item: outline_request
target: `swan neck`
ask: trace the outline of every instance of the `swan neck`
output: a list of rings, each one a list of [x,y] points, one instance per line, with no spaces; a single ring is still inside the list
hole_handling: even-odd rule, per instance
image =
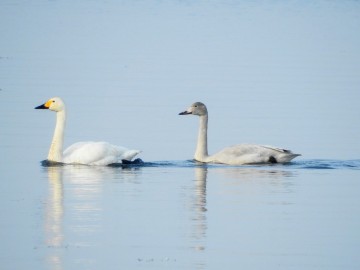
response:
[[[200,117],[200,121],[198,137],[197,146],[194,158],[199,161],[205,161],[205,160],[208,156],[207,139],[208,119],[208,115],[203,115],[201,116]]]
[[[56,124],[54,133],[49,152],[48,156],[48,160],[58,162],[62,162],[63,160],[63,154],[64,134],[64,130],[66,122],[66,114],[65,109],[61,111],[56,113]]]

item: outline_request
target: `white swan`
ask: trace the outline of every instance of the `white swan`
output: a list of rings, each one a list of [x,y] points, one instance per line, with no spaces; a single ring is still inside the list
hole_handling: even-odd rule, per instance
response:
[[[50,99],[45,103],[39,106],[35,107],[35,109],[48,109],[55,112],[57,117],[55,129],[47,160],[51,162],[56,162],[70,164],[101,165],[107,165],[115,163],[120,163],[124,161],[130,161],[142,151],[136,150],[130,150],[123,147],[110,144],[106,142],[79,142],[72,145],[63,152],[64,131],[66,120],[66,108],[62,99],[58,97],[55,97]]]
[[[200,102],[195,102],[185,111],[178,114],[181,115],[189,115],[187,114],[198,115],[200,118],[200,124],[197,145],[194,157],[195,160],[206,163],[219,163],[233,165],[253,164],[274,163],[284,163],[289,162],[301,154],[295,154],[288,150],[278,148],[270,146],[266,146],[251,144],[241,144],[232,146],[225,148],[217,153],[212,155],[208,155],[207,141],[208,119],[208,112],[206,106]]]

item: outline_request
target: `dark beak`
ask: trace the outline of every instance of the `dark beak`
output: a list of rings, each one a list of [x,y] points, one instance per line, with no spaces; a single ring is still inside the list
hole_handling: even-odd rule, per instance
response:
[[[43,105],[40,105],[34,108],[35,109],[50,109],[44,105],[46,104],[41,104]]]
[[[193,113],[186,111],[185,111],[184,112],[180,112],[179,115],[188,115]]]

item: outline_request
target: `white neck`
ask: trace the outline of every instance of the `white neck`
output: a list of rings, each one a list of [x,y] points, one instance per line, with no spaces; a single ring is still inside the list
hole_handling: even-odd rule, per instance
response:
[[[54,133],[49,152],[48,157],[48,161],[62,162],[63,158],[63,152],[64,134],[64,130],[66,122],[66,114],[65,109],[61,111],[56,113],[56,124]]]
[[[197,145],[194,157],[196,161],[205,161],[208,156],[207,139],[208,119],[208,115],[202,115],[199,117],[200,121],[198,137]]]

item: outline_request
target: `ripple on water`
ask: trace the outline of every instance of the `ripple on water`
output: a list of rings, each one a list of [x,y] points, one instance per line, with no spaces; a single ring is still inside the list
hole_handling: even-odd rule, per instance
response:
[[[108,165],[111,167],[127,168],[138,167],[174,167],[178,168],[185,167],[183,168],[196,167],[216,168],[221,167],[245,167],[260,168],[269,167],[276,168],[299,169],[329,170],[330,169],[345,169],[360,170],[360,160],[337,160],[315,159],[310,160],[305,160],[295,161],[285,164],[274,164],[252,165],[240,165],[236,166],[232,165],[217,164],[213,164],[197,162],[193,160],[171,161],[160,161],[146,162],[123,164],[120,163]],[[41,165],[45,167],[62,166],[70,166],[72,165],[55,162],[51,162],[47,160],[41,161]],[[88,166],[87,164],[82,166]]]

